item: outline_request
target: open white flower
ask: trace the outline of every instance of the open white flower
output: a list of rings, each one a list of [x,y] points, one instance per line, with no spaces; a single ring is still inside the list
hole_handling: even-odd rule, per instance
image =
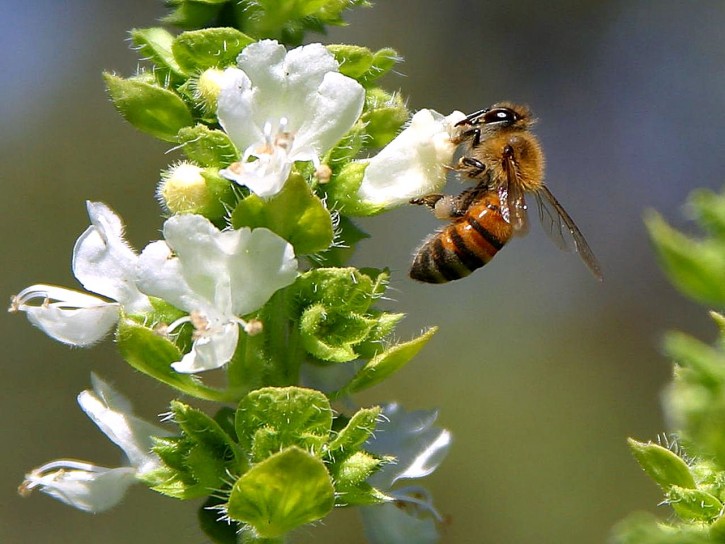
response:
[[[339,73],[339,64],[325,47],[318,43],[302,46],[287,52],[284,46],[272,40],[262,40],[246,47],[238,57],[238,68],[226,68],[221,78],[220,91],[217,101],[217,114],[220,123],[231,139],[244,154],[241,161],[220,172],[222,176],[247,187],[260,197],[270,197],[280,191],[295,161],[311,161],[319,167],[319,158],[336,144],[353,125],[362,111],[365,93],[363,87],[354,80]]]
[[[196,215],[179,215],[166,220],[163,230],[165,240],[149,244],[138,259],[137,278],[139,288],[150,295],[160,297],[178,308],[189,312],[189,316],[170,325],[168,330],[172,331],[182,323],[191,322],[195,329],[193,346],[190,352],[172,366],[177,372],[192,373],[219,368],[230,360],[236,348],[240,325],[252,333],[256,327],[255,322],[247,323],[241,317],[262,307],[275,291],[292,283],[296,279],[297,263],[292,246],[270,230],[263,228],[220,231],[206,218]]]
[[[366,442],[365,449],[378,455],[395,457],[396,462],[386,465],[368,479],[368,483],[394,498],[394,502],[361,508],[367,539],[374,544],[402,544],[413,542],[424,544],[438,542],[437,524],[443,520],[432,504],[432,498],[426,490],[417,486],[391,489],[396,482],[403,479],[417,479],[428,475],[436,469],[447,453],[451,443],[451,436],[448,431],[434,426],[437,415],[435,410],[406,412],[395,402],[384,407],[383,411],[384,419],[377,426],[374,437]]]
[[[137,257],[124,238],[124,227],[119,217],[102,202],[86,202],[91,225],[78,239],[74,247],[72,265],[74,275],[87,290],[108,297],[111,301],[74,290],[43,284],[36,284],[25,289],[13,298],[10,311],[24,311],[31,322],[56,340],[75,346],[88,346],[102,339],[118,321],[120,307],[130,314],[151,310],[148,298],[139,292],[134,283],[135,269]]]
[[[92,390],[84,391],[77,396],[80,406],[99,428],[124,452],[127,462],[125,466],[109,468],[71,459],[55,460],[35,469],[29,473],[19,490],[25,496],[36,488],[52,497],[81,510],[95,513],[104,511],[119,503],[130,486],[137,481],[137,476],[159,467],[160,461],[151,451],[153,437],[170,436],[167,431],[132,415],[130,401],[92,373]]]
[[[403,131],[376,155],[369,160],[358,193],[359,199],[372,206],[387,208],[405,204],[411,199],[440,191],[446,181],[447,167],[451,162],[457,146],[451,141],[456,132],[455,123],[466,117],[463,113],[456,111],[445,117],[434,110],[424,109],[417,112]]]

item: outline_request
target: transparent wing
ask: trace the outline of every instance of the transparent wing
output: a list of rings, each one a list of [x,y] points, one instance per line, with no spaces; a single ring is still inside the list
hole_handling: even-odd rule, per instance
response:
[[[535,192],[541,223],[546,233],[560,249],[572,251],[576,251],[594,276],[601,281],[602,277],[601,267],[581,232],[568,214],[545,185],[542,185],[540,190]]]
[[[513,160],[512,152],[510,153],[505,151],[502,163],[506,178],[501,187],[500,194],[500,199],[502,206],[502,214],[504,218],[512,227],[514,235],[519,236],[525,235],[529,229],[527,210],[527,206],[525,200],[524,192],[517,178],[516,167]]]

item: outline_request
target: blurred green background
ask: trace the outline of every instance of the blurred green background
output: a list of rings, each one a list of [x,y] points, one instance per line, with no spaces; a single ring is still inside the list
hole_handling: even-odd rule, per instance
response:
[[[389,0],[349,14],[350,27],[333,30],[323,41],[396,48],[406,60],[384,84],[409,96],[409,107],[469,112],[502,99],[528,103],[541,120],[537,128],[548,157],[547,183],[577,222],[604,266],[605,282],[598,285],[575,256],[559,252],[534,223],[530,236],[512,241],[493,263],[466,280],[443,286],[418,285],[406,278],[411,251],[438,224],[424,209],[412,207],[360,222],[373,237],[362,244],[355,265],[392,267],[391,308],[409,314],[399,332],[404,339],[432,323],[442,329],[415,362],[388,383],[357,399],[362,405],[398,399],[409,409],[440,407],[440,422],[454,433],[453,451],[428,483],[447,522],[444,543],[604,543],[612,525],[634,509],[655,509],[660,496],[627,453],[626,436],[649,439],[664,429],[658,395],[669,379],[670,365],[657,351],[663,330],[681,328],[709,341],[715,333],[703,310],[676,293],[660,274],[641,222],[644,209],[656,208],[678,226],[688,228],[680,204],[694,187],[719,188],[723,182],[725,114],[725,4],[720,2],[628,1],[471,1]],[[127,29],[152,25],[166,12],[159,1],[4,0],[0,2],[0,75],[2,79],[0,167],[3,270],[0,293],[12,294],[37,281],[76,287],[69,267],[73,242],[87,226],[84,199],[102,200],[121,213],[136,249],[158,236],[161,221],[153,193],[160,169],[179,157],[166,145],[134,131],[119,118],[106,98],[100,74],[103,69],[131,75],[138,56],[127,49]],[[15,492],[25,470],[57,457],[76,457],[115,467],[119,452],[76,407],[75,395],[88,386],[90,369],[111,380],[132,398],[140,414],[152,418],[164,411],[172,392],[130,371],[115,353],[111,341],[89,350],[72,350],[47,338],[20,316],[2,315],[4,358],[0,409],[4,415],[0,479],[0,543],[206,543],[194,520],[198,504],[170,501],[138,486],[116,510],[95,516],[80,513],[40,494],[22,500]],[[336,511],[320,526],[301,529],[295,543],[363,543],[355,511]]]

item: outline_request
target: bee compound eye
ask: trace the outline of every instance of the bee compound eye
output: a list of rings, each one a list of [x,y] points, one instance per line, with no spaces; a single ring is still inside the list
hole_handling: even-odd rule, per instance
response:
[[[494,108],[485,114],[484,119],[484,123],[491,123],[510,124],[515,122],[518,118],[517,114],[512,110],[508,108]]]

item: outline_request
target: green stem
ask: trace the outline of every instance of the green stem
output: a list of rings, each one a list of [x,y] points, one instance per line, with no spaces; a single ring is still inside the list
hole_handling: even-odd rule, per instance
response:
[[[267,342],[267,351],[269,358],[269,363],[267,375],[267,385],[278,386],[296,385],[299,380],[299,350],[298,343],[297,323],[290,319],[290,301],[287,289],[282,289],[275,294],[267,305],[266,310],[262,318]]]

